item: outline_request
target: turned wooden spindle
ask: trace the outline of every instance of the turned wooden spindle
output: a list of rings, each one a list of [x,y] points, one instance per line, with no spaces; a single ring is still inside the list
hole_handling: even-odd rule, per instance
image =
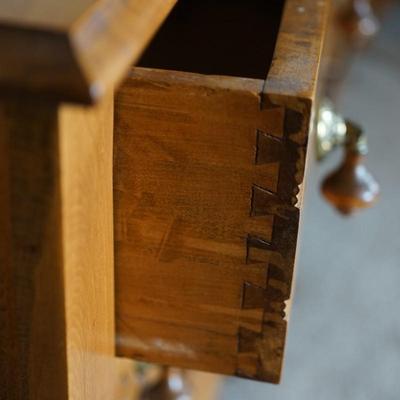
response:
[[[379,194],[379,186],[375,179],[369,172],[363,163],[367,152],[367,148],[366,139],[361,129],[356,125],[350,122],[346,122],[347,129],[345,147],[345,152],[342,164],[332,173],[325,179],[322,185],[322,192],[326,199],[341,213],[347,215],[351,214],[358,209],[366,208],[375,204]]]

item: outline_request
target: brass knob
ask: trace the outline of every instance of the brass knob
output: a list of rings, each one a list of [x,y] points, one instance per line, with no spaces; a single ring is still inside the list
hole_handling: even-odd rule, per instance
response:
[[[326,199],[341,213],[347,215],[351,214],[358,209],[362,209],[372,206],[376,202],[379,195],[379,186],[375,179],[369,172],[363,163],[368,150],[366,137],[361,128],[357,125],[349,121],[345,121],[340,117],[335,114],[329,106],[325,104],[320,111],[320,118],[317,130],[319,157],[322,158],[338,145],[343,145],[344,149],[344,157],[341,165],[324,180],[322,186],[322,192]]]

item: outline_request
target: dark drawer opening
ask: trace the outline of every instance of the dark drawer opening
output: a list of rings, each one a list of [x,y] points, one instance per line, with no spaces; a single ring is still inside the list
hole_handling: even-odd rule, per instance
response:
[[[180,0],[155,37],[143,55],[138,65],[142,67],[191,72],[206,74],[235,76],[259,79],[266,79],[272,60],[280,24],[284,0]]]

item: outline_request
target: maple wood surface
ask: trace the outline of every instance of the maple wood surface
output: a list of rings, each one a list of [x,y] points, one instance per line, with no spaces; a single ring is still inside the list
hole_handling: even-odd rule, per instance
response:
[[[67,399],[65,320],[63,307],[62,232],[59,216],[61,212],[59,179],[57,175],[58,147],[56,108],[39,102],[22,104],[14,103],[1,105],[0,127],[1,179],[0,267],[1,273],[0,302],[0,399],[53,398],[57,395],[61,399]]]

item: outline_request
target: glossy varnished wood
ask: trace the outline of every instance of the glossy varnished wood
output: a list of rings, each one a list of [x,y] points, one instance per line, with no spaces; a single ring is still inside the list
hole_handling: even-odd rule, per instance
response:
[[[264,80],[245,77],[211,76],[191,73],[140,68],[134,70],[116,95],[115,156],[116,273],[117,346],[118,354],[139,359],[275,382],[280,379],[286,329],[285,307],[290,296],[299,221],[300,189],[303,179],[308,137],[327,13],[328,1],[290,0],[286,3],[271,69]]]

